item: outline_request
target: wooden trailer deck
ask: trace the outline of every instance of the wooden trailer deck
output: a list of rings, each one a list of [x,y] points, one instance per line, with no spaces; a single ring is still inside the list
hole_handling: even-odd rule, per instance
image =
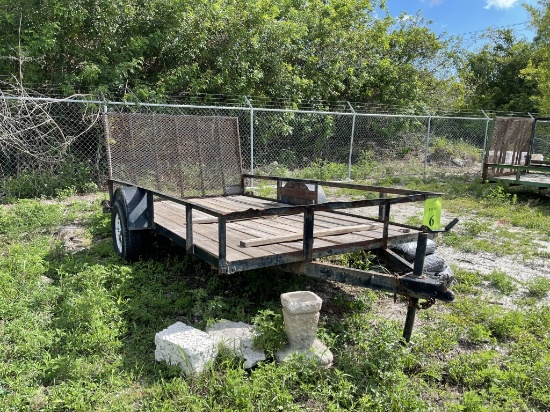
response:
[[[546,189],[550,188],[550,165],[545,162],[538,162],[532,161],[530,166],[493,164],[486,164],[485,167],[506,171],[509,173],[503,172],[495,176],[488,176],[488,172],[484,171],[487,181],[492,182],[498,182],[505,183],[511,186],[520,185],[535,187],[542,189]]]
[[[511,186],[520,185],[536,187],[540,189],[546,189],[550,188],[550,174],[543,174],[530,173],[526,174],[522,174],[518,179],[516,176],[506,176],[492,177],[488,179],[491,182],[500,182],[505,183]]]
[[[304,212],[288,215],[275,215],[226,221],[226,251],[225,264],[220,268],[219,227],[217,218],[196,208],[208,209],[219,214],[257,210],[288,208],[287,204],[250,196],[238,195],[234,196],[185,199],[187,205],[192,205],[192,253],[207,261],[224,273],[232,273],[245,270],[296,262],[304,260],[304,247],[303,240],[288,240],[288,236],[295,235],[302,238],[304,230]],[[384,245],[383,223],[375,219],[348,214],[340,211],[316,211],[314,217],[312,258],[363,250],[369,250],[397,244],[417,239],[419,231],[397,224],[389,224],[388,228],[387,245]],[[186,205],[167,200],[154,202],[154,229],[183,246],[187,248]],[[252,243],[259,239],[269,244],[247,247],[242,244]],[[373,208],[373,212],[378,212],[378,208]]]

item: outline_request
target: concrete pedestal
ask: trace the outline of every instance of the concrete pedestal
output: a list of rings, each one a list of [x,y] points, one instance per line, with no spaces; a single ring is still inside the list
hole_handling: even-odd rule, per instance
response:
[[[321,365],[329,367],[332,362],[333,356],[329,349],[321,342],[315,338],[319,319],[319,313],[322,303],[322,299],[313,292],[303,291],[285,293],[281,295],[281,301],[283,308],[283,314],[286,334],[289,342],[287,346],[275,354],[277,362],[283,361],[293,354],[300,354],[314,359]]]

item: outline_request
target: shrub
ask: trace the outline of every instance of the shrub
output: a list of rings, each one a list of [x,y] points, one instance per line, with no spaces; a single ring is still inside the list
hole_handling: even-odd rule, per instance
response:
[[[88,193],[97,191],[98,187],[94,180],[94,172],[91,162],[78,159],[75,157],[70,157],[63,163],[45,170],[28,170],[20,173],[16,176],[7,176],[2,179],[1,183],[2,189],[8,197],[24,198],[28,198],[44,196],[51,197],[66,197],[75,193]]]

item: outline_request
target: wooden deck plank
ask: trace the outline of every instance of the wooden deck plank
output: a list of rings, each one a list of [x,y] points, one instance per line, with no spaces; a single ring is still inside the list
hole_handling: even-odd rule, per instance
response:
[[[173,202],[167,201],[163,201],[159,202],[154,202],[154,209],[157,214],[157,210],[162,214],[172,214],[182,219],[182,222],[185,222],[186,215],[185,210],[185,206]],[[215,217],[204,212],[196,210],[193,210],[193,220],[197,219],[198,220],[200,219],[215,218]]]
[[[233,211],[242,211],[247,210],[251,208],[261,208],[265,209],[268,208],[287,207],[289,204],[279,203],[275,201],[271,202],[267,201],[267,200],[244,196],[227,197],[215,198],[219,201],[235,209]]]
[[[236,222],[229,222],[227,225],[227,250],[228,260],[242,260],[244,254],[248,258],[253,258],[264,257],[280,253],[287,253],[296,251],[295,247],[272,247],[250,249],[241,247],[239,242],[243,239],[251,235],[239,231],[239,227],[234,226]],[[200,247],[206,242],[205,250],[218,256],[217,241],[218,243],[218,227],[216,223],[195,225],[194,224],[194,243]],[[182,228],[177,232],[181,237],[185,238],[185,219],[178,221],[178,215],[181,215],[181,209],[177,215],[173,214],[166,218],[162,226],[168,229],[175,225]],[[157,211],[162,212],[171,211],[170,207],[159,210],[155,208],[155,214]],[[154,219],[158,221],[156,214]],[[200,237],[195,236],[198,233]],[[207,217],[208,215],[203,213]]]
[[[202,248],[217,257],[218,255],[218,226],[216,222],[209,224],[201,224],[193,225],[193,229],[194,244]],[[186,231],[186,225],[176,219],[175,215],[160,215],[155,212],[155,223],[160,225],[185,239]],[[255,252],[247,253],[244,248],[240,248],[239,244],[240,239],[231,238],[228,230],[227,249],[227,260],[239,260],[262,256]]]
[[[302,234],[303,229],[300,225],[300,228],[294,227],[295,231],[291,233],[288,229],[288,225],[281,224],[269,219],[262,219],[260,224],[259,222],[252,220],[238,222],[242,225],[246,225],[250,229],[248,233],[256,235],[259,237],[284,235],[290,233]],[[278,244],[296,250],[303,250],[303,245],[302,241],[293,241],[291,242],[286,242]],[[330,247],[336,245],[328,239],[319,239],[315,239],[314,247]],[[275,245],[274,244],[265,247],[272,249]]]
[[[268,245],[284,242],[299,240],[303,239],[303,234],[285,234],[287,235],[282,235],[270,237],[253,238],[240,241],[240,245],[244,247],[248,247]],[[313,231],[313,237],[318,238],[355,232],[359,232],[373,229],[374,225],[370,224],[368,225],[340,226],[328,229],[323,229],[316,231],[318,232]]]
[[[239,247],[240,239],[239,234],[227,227],[227,233],[226,237],[227,247],[227,261],[240,260],[232,258],[238,254],[245,255],[249,258],[265,257],[274,254],[274,253],[264,249],[246,248]],[[197,233],[201,234],[217,244],[218,234],[218,230],[217,225],[200,225],[200,227],[194,230],[193,234]]]
[[[243,235],[243,239],[253,236],[262,237],[274,235],[273,231],[263,225],[258,224],[248,221],[239,221],[237,222],[231,222],[232,227],[240,231]],[[292,247],[288,246],[288,243],[279,243],[281,244],[270,245],[269,248],[275,252],[273,253],[281,253],[292,252],[296,251],[296,247]],[[282,231],[277,230],[277,234],[281,234]],[[302,248],[301,244],[299,248]]]
[[[302,234],[301,227],[299,232],[290,232],[283,227],[271,226],[265,224],[267,219],[262,219],[260,222],[256,221],[243,221],[239,222],[239,226],[243,228],[243,232],[249,234],[249,237],[244,237],[240,240],[246,240],[251,236],[255,236],[259,238],[263,238],[273,236],[283,236],[292,233],[298,235]],[[264,246],[269,250],[271,250],[278,245],[283,246],[288,249],[295,250],[303,250],[303,244],[301,240],[299,241],[288,241],[281,243]],[[321,240],[315,244],[317,245],[330,246],[333,244],[328,240]],[[254,246],[254,248],[260,247],[262,246]]]
[[[255,224],[253,228],[246,226],[246,221],[242,222],[230,222],[231,230],[234,231],[235,235],[240,237],[241,240],[254,236],[260,237],[269,235],[262,231],[261,232],[262,226]],[[257,249],[262,250],[266,255],[279,254],[291,253],[304,249],[300,243],[299,248],[295,247],[290,247],[285,243],[279,243],[267,246],[261,247],[257,247]],[[239,247],[243,247],[239,243]]]
[[[342,227],[343,225],[337,220],[339,215],[334,215],[336,218],[329,216],[324,216],[320,219],[315,218],[315,227],[319,228],[328,229]],[[362,236],[369,239],[382,237],[382,225],[368,220],[359,220],[364,224],[372,224],[376,226],[373,229],[366,231],[355,232],[355,234]],[[303,224],[294,216],[285,216],[279,221],[273,221],[268,223],[272,226],[288,225],[289,227],[292,223],[298,223]],[[332,238],[331,236],[322,236],[322,239],[330,242]],[[343,244],[341,239],[334,243]]]
[[[182,238],[185,238],[185,228],[179,225],[174,225],[170,220],[166,219],[162,216],[155,216],[156,222],[159,225],[169,230]],[[194,239],[195,243],[199,243],[201,248],[213,255],[218,256],[218,246],[212,242],[207,238],[200,234],[194,234]]]

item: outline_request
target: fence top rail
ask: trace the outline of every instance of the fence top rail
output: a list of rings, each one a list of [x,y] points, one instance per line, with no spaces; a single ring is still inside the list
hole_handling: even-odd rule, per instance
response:
[[[104,101],[94,100],[78,99],[74,99],[70,97],[64,98],[50,98],[42,97],[20,96],[14,96],[2,94],[0,96],[0,100],[8,100],[31,101],[38,101],[56,103],[76,103],[99,104],[104,104]]]
[[[277,108],[267,108],[248,106],[231,106],[209,105],[185,104],[152,103],[126,102],[103,100],[74,99],[70,97],[64,98],[55,98],[24,96],[17,96],[0,94],[0,100],[38,101],[52,103],[70,103],[93,104],[101,104],[107,106],[129,106],[178,108],[220,110],[232,110],[264,112],[275,112],[282,113],[289,112],[301,114],[331,115],[342,116],[382,117],[389,118],[405,118],[428,119],[450,119],[480,121],[480,120],[491,121],[495,119],[484,117],[450,116],[426,115],[400,114],[378,113],[364,113],[353,111],[334,111],[312,110],[289,109]]]

